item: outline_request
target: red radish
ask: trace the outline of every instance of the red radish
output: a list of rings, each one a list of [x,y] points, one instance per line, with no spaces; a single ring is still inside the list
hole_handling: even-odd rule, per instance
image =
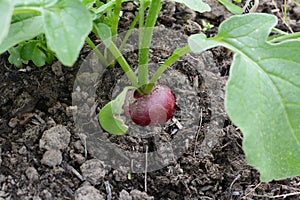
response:
[[[137,93],[133,91],[129,91],[125,101],[124,107],[125,113],[128,117],[132,119],[132,121],[139,125],[144,126],[158,124],[163,124],[172,117],[175,109],[175,98],[171,90],[166,86],[156,86],[149,95],[142,95]],[[132,102],[130,98],[134,99]]]

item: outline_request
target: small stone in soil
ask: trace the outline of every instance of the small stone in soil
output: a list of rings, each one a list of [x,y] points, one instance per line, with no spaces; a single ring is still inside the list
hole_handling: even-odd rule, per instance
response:
[[[126,181],[128,177],[127,178],[128,174],[128,170],[126,168],[122,167],[119,168],[121,169],[117,169],[113,171],[113,175],[115,180],[118,182],[122,181]]]
[[[37,170],[33,167],[28,167],[25,173],[27,177],[30,181],[34,182],[38,180],[39,180],[39,176]]]
[[[22,155],[26,155],[27,154],[27,150],[26,146],[23,145],[19,150],[18,153]]]
[[[87,185],[85,185],[76,190],[75,195],[75,200],[103,200],[105,199],[95,187]]]
[[[59,165],[62,161],[62,154],[59,150],[51,149],[52,150],[48,150],[45,152],[41,161],[41,163],[50,167],[53,167]]]
[[[139,190],[134,189],[134,191],[133,189],[130,193],[131,198],[132,196],[132,200],[137,200],[141,199],[146,200],[154,200],[154,197],[153,196],[149,196],[147,193],[139,191]]]
[[[80,165],[84,163],[86,159],[85,158],[82,154],[71,153],[70,151],[70,157],[74,160],[79,164],[80,164]]]
[[[51,193],[46,189],[45,189],[41,192],[41,196],[43,200],[52,200],[53,198]]]
[[[74,147],[76,151],[80,153],[84,153],[85,150],[83,146],[81,141],[79,140],[78,140],[74,143]]]
[[[55,149],[63,149],[67,147],[70,141],[70,133],[65,127],[61,125],[56,125],[58,126],[53,127],[48,130],[46,130],[43,134],[42,138],[40,140],[40,148],[43,148],[48,150]]]
[[[70,106],[66,107],[66,112],[67,116],[71,117],[72,115],[73,117],[73,113],[77,113],[78,108],[76,107],[78,106]]]
[[[87,161],[81,165],[80,169],[84,178],[88,181],[93,185],[95,185],[99,184],[107,172],[107,171],[103,162],[97,159],[92,159]]]
[[[119,196],[119,200],[132,200],[132,198],[129,193],[125,190],[124,189],[120,192]]]
[[[60,62],[55,62],[51,67],[52,70],[55,75],[59,77],[63,76],[62,67]]]
[[[8,124],[9,127],[14,128],[16,127],[19,121],[17,117],[13,117],[15,118],[11,118]]]

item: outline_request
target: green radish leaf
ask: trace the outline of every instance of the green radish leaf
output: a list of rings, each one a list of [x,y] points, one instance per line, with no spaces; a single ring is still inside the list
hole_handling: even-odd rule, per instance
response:
[[[227,10],[236,15],[239,14],[241,14],[243,10],[242,8],[232,3],[227,0],[218,0],[219,2],[220,3],[225,6]],[[234,1],[237,2],[241,2],[239,1]]]
[[[180,3],[195,11],[200,12],[200,13],[207,12],[211,11],[211,10],[210,6],[206,3],[205,3],[201,0],[172,0],[175,2]]]
[[[96,1],[97,0],[81,0],[83,4],[86,8],[91,9]]]
[[[114,16],[113,12],[111,12],[107,13],[104,17],[103,15],[103,19],[102,23],[106,24],[107,26],[112,27],[113,22],[114,18]]]
[[[5,40],[1,43],[0,48],[0,54],[4,52],[15,45],[23,41],[31,39],[35,37],[43,32],[43,22],[42,17],[38,16],[39,17],[34,17],[15,23],[11,24],[8,35],[6,36]]]
[[[103,23],[94,23],[94,28],[98,37],[100,38],[107,48],[108,47],[109,47],[112,41],[112,35],[110,27]]]
[[[39,48],[35,48],[34,51],[33,56],[32,54],[32,59],[31,59],[34,64],[38,67],[44,66],[46,62],[46,56],[44,52],[40,49]]]
[[[192,52],[196,53],[200,53],[206,50],[220,45],[220,42],[216,40],[208,39],[207,39],[205,34],[202,33],[200,34],[191,35],[188,40],[189,46]],[[202,43],[198,42],[201,41]]]
[[[241,130],[244,137],[243,142],[243,146],[248,163],[260,171],[262,181],[266,182],[276,179],[281,179],[300,175],[300,55],[300,40],[290,40],[280,43],[271,43],[266,41],[271,30],[277,22],[277,18],[273,15],[261,14],[249,14],[241,16],[233,16],[220,25],[218,35],[213,38],[207,39],[200,35],[193,36],[189,40],[192,50],[197,50],[195,43],[197,42],[200,51],[217,45],[221,45],[227,47],[235,52],[234,59],[230,71],[230,75],[226,88],[225,109],[231,119]]]
[[[0,45],[8,33],[10,25],[13,12],[13,5],[10,0],[3,0],[1,1],[0,2],[0,11],[1,15],[0,26]]]
[[[21,68],[23,63],[23,61],[21,57],[20,51],[21,51],[22,46],[16,46],[18,47],[13,47],[8,50],[8,51],[10,54],[9,58],[8,56],[8,61],[15,66],[19,68]]]
[[[72,66],[76,60],[84,43],[85,39],[91,31],[92,27],[92,20],[91,16],[89,12],[79,0],[61,0],[56,4],[50,7],[45,8],[43,16],[44,18],[44,26],[45,32],[47,39],[48,44],[51,50],[55,52],[57,57],[64,65],[68,66]]]
[[[24,60],[32,60],[32,61],[36,66],[40,67],[44,65],[45,65],[46,60],[46,56],[44,52],[39,48],[40,43],[37,41],[33,41],[24,45],[21,50],[21,58]]]
[[[116,0],[112,0],[108,1],[108,2],[104,4],[100,1],[98,1],[96,2],[96,6],[98,6],[98,7],[95,11],[95,13],[100,15],[104,13],[105,12],[112,10],[116,2]],[[128,0],[122,0],[122,3],[130,1]]]
[[[112,8],[115,3],[116,0],[112,0],[102,5],[97,9],[96,9],[95,13],[97,14],[101,14]]]
[[[57,3],[59,1],[57,0],[14,0],[12,1],[15,7],[33,6],[41,7],[46,6],[53,5]]]
[[[11,24],[12,24],[28,19],[38,16],[40,16],[36,14],[38,13],[28,13],[24,14],[18,15],[13,15],[11,20]]]
[[[100,1],[102,0],[96,0],[95,4],[97,8],[98,8],[104,4],[104,3]]]
[[[99,113],[98,117],[100,124],[104,130],[112,134],[117,135],[121,135],[125,134],[128,129],[128,127],[124,124],[123,120],[117,117],[116,115],[120,115],[123,111],[123,107],[126,95],[129,89],[136,89],[135,87],[129,86],[124,88],[122,92],[113,100],[111,101],[102,108]]]

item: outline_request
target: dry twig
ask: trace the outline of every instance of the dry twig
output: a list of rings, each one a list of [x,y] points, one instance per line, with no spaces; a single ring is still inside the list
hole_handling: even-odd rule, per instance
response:
[[[291,33],[294,33],[292,29],[285,19],[282,17],[280,11],[279,13],[280,9],[277,7],[277,3],[273,0],[272,1],[273,6],[274,4],[275,10],[272,11],[275,12],[276,12],[278,16],[282,21],[287,28],[288,28]]]
[[[200,131],[202,126],[203,116],[203,111],[201,107],[200,112],[200,118],[199,127],[196,134],[195,138],[194,153],[194,158],[196,154],[196,146]]]
[[[148,145],[146,145],[145,160],[145,171],[144,184],[145,192],[147,192],[147,177],[148,163]]]

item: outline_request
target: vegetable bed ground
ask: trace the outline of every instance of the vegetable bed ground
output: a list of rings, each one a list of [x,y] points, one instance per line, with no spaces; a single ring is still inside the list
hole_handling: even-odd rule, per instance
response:
[[[1,55],[0,64],[0,199],[83,199],[84,194],[90,195],[87,199],[227,199],[266,199],[274,197],[290,199],[300,199],[300,179],[296,178],[279,181],[274,181],[268,184],[260,183],[258,172],[247,165],[242,149],[242,135],[226,116],[218,129],[213,129],[215,135],[208,134],[212,111],[223,113],[223,103],[222,92],[227,78],[232,57],[230,53],[223,48],[216,48],[203,54],[201,58],[216,79],[207,79],[208,73],[201,71],[199,77],[209,80],[207,84],[216,83],[218,93],[211,94],[207,89],[199,92],[201,111],[199,117],[200,126],[195,133],[196,141],[192,139],[187,151],[177,159],[161,169],[147,173],[147,180],[144,173],[131,173],[131,178],[125,169],[112,169],[92,157],[94,152],[86,151],[84,135],[80,134],[74,123],[72,112],[76,110],[72,105],[71,95],[76,74],[90,50],[87,46],[81,52],[80,58],[73,68],[63,67],[58,63],[42,68],[36,68],[30,65],[21,70],[14,68],[7,61],[7,55]],[[200,15],[188,10],[177,4],[165,3],[157,25],[163,27],[179,31],[188,35],[200,31],[200,25],[202,18],[215,26],[209,30],[206,35],[211,36],[216,34],[220,22],[231,15],[215,1],[208,1],[212,8],[212,12]],[[100,106],[108,101],[110,90],[116,85],[118,77],[109,71],[105,77],[108,82],[102,82],[102,89],[97,93],[101,98],[96,106]],[[143,153],[143,143],[131,137],[116,138],[112,136],[111,140],[119,145],[124,149],[130,149],[134,146]],[[291,28],[296,31],[300,31],[300,18],[299,7],[290,7],[288,11]],[[133,16],[134,7],[132,3],[127,3],[124,8],[123,18],[120,27],[126,29]],[[192,70],[181,70],[189,65],[182,59],[174,68],[186,75],[190,81],[197,77]],[[263,1],[257,11],[271,13],[274,7],[271,1]],[[169,52],[154,51],[152,60],[164,59]],[[281,29],[288,30],[279,19]],[[284,1],[278,1],[277,5],[280,9]],[[185,99],[185,94],[176,98]],[[205,141],[214,141],[212,144]],[[215,107],[212,108],[212,101]]]

